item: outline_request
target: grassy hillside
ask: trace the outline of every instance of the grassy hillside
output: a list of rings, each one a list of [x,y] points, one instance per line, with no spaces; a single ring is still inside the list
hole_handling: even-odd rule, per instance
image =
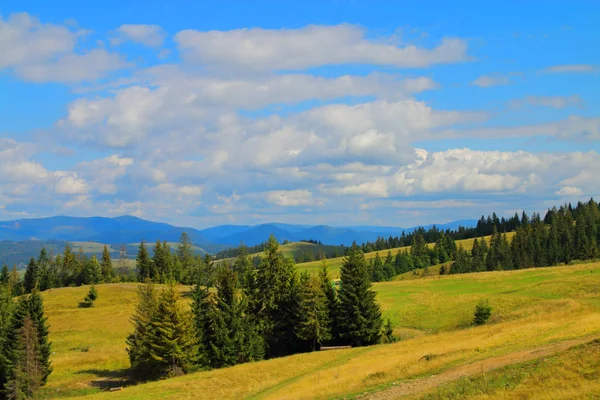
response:
[[[339,278],[339,272],[343,262],[343,257],[338,257],[336,258],[328,259],[327,264],[332,278]],[[383,258],[385,258],[389,250],[394,257],[399,250],[406,250],[410,251],[411,246],[406,246],[404,247],[371,252],[365,254],[365,258],[368,260],[375,258],[378,253]],[[321,267],[323,261],[314,261],[312,262],[300,263],[297,265],[299,270],[306,270],[310,272],[317,272]],[[470,251],[473,247],[474,239],[456,240],[457,246],[461,246],[466,250]],[[514,232],[510,232],[506,234],[509,241],[514,237]],[[491,236],[484,236],[485,240],[489,243]],[[426,245],[431,248],[435,245],[432,242]]]
[[[527,358],[522,354],[543,354],[565,340],[582,338],[586,340],[600,336],[600,262],[574,266],[503,272],[492,272],[380,283],[374,285],[385,316],[389,316],[396,324],[396,331],[404,340],[394,344],[299,355],[193,374],[170,380],[127,387],[119,393],[95,393],[106,387],[123,385],[123,376],[128,364],[124,340],[131,328],[128,320],[135,303],[135,284],[98,285],[99,299],[93,309],[78,309],[77,305],[87,291],[87,287],[56,289],[43,293],[51,327],[54,371],[43,393],[45,397],[58,397],[88,395],[90,399],[115,398],[139,399],[156,398],[329,398],[343,395],[382,391],[381,396],[407,380],[441,374],[454,378],[436,384],[446,384],[457,378],[454,372],[462,369],[473,370],[475,363],[502,360],[511,364]],[[475,303],[482,298],[488,298],[494,309],[490,324],[482,327],[469,327]]]
[[[314,258],[318,258],[320,253],[324,254],[332,252],[338,252],[343,254],[343,249],[338,246],[326,245],[303,242],[293,242],[291,243],[279,245],[279,250],[286,256],[297,259],[310,254]],[[235,262],[235,256],[221,260],[217,260],[216,263],[219,264],[223,262],[231,263]],[[250,257],[260,256],[262,252],[250,254]]]

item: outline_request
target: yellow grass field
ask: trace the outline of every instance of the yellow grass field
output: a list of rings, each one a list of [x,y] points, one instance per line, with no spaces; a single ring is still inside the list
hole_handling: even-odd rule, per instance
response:
[[[67,397],[96,399],[111,398],[136,399],[162,398],[177,399],[270,398],[274,399],[335,398],[342,396],[373,396],[377,398],[395,398],[399,390],[421,382],[422,390],[412,395],[435,396],[436,392],[427,384],[434,374],[447,380],[435,381],[437,385],[466,384],[456,380],[460,371],[476,371],[481,363],[509,368],[523,359],[559,350],[565,352],[564,364],[576,359],[567,349],[568,345],[587,342],[600,336],[600,262],[572,266],[449,276],[435,276],[421,279],[378,283],[374,285],[385,316],[391,318],[402,341],[395,343],[362,348],[297,355],[205,372],[200,372],[173,379],[125,387],[122,391],[109,393],[100,389],[123,385],[128,362],[124,340],[131,327],[128,320],[136,301],[135,284],[98,285],[99,298],[94,309],[77,308],[87,291],[87,287],[56,289],[43,293],[50,324],[54,371],[42,393],[43,398]],[[494,310],[489,324],[481,327],[470,327],[474,306],[480,298],[488,298]],[[530,391],[541,390],[544,380],[519,380]],[[190,289],[182,286],[184,292]]]

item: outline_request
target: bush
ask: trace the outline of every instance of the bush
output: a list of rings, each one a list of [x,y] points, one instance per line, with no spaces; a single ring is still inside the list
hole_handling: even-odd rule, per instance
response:
[[[398,339],[394,333],[393,330],[393,326],[389,317],[383,327],[382,338],[384,343],[392,343],[397,341]]]
[[[478,326],[484,324],[488,321],[490,317],[492,312],[492,308],[489,304],[488,300],[481,300],[476,306],[474,316],[473,324]]]

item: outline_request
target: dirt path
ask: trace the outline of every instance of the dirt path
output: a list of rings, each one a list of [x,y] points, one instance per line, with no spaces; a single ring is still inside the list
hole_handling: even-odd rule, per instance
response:
[[[379,400],[396,399],[403,396],[412,395],[429,390],[438,386],[458,379],[462,377],[473,376],[485,372],[506,366],[536,359],[557,353],[578,345],[590,342],[595,337],[585,337],[551,344],[523,351],[508,354],[479,361],[471,364],[459,366],[429,377],[415,379],[399,383],[385,390],[365,396],[359,398],[364,399]]]

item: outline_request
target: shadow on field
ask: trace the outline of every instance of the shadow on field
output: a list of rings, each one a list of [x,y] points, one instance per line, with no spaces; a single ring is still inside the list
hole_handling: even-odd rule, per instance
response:
[[[91,374],[96,376],[101,379],[93,380],[89,383],[95,387],[99,388],[102,390],[107,390],[111,388],[128,386],[135,383],[129,379],[128,369],[111,370],[105,369],[89,369],[85,370],[77,371],[77,374]]]

